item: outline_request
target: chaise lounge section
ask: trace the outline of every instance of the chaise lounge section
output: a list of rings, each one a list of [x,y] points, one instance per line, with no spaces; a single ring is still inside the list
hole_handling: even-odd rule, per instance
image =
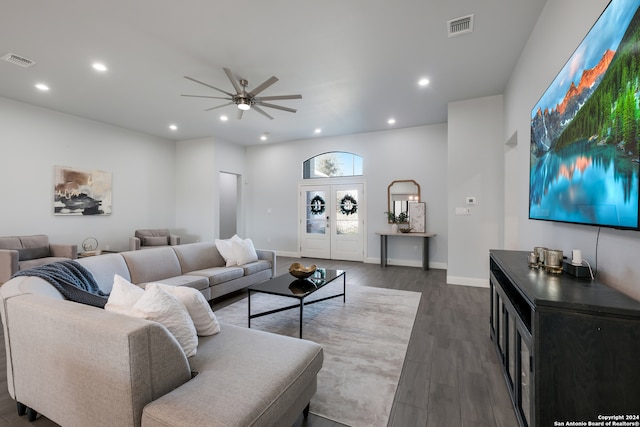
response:
[[[30,421],[39,413],[63,426],[139,426],[148,427],[187,426],[291,426],[301,413],[308,413],[309,403],[317,388],[317,375],[323,364],[323,348],[312,342],[221,323],[218,334],[199,337],[195,356],[187,357],[177,340],[165,326],[159,323],[67,300],[48,282],[37,276],[17,276],[0,287],[0,305],[7,357],[7,385],[20,410],[27,408]],[[154,281],[195,288],[210,299],[272,276],[275,269],[275,252],[259,251],[261,259],[239,266],[227,266],[213,243],[195,243],[186,245],[88,257],[77,261],[91,272],[103,292],[111,292],[115,273],[141,286]]]
[[[36,277],[20,276],[0,287],[1,311],[7,357],[7,385],[11,397],[28,409],[29,419],[34,420],[36,412],[63,426],[132,426],[136,427],[199,426],[290,426],[307,407],[317,388],[317,375],[323,363],[322,347],[312,342],[221,323],[219,334],[199,338],[197,354],[188,358],[170,332],[162,324],[66,300],[48,282]]]

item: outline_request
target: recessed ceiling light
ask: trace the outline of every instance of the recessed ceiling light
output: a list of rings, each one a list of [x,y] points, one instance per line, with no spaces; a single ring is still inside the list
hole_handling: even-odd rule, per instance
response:
[[[422,87],[426,86],[430,83],[429,79],[425,78],[423,78],[418,81],[418,85]]]
[[[175,131],[179,128],[174,124],[170,124],[172,125],[169,125],[169,129],[173,131]]]
[[[102,63],[95,62],[97,63],[93,63],[92,66],[96,71],[105,72],[107,71],[107,67]]]
[[[319,134],[323,131],[322,130],[321,128],[316,128],[314,131],[314,133]]]
[[[36,88],[42,91],[48,91],[49,89],[49,88],[46,84],[40,83],[39,83],[35,85]]]
[[[220,118],[221,121],[227,121],[228,119],[229,118],[225,115],[221,115]]]
[[[267,140],[267,136],[266,135],[263,135],[259,138],[263,141],[266,141]]]
[[[387,123],[391,125],[395,124],[396,122],[397,121],[393,118],[389,118],[391,119],[388,119]]]

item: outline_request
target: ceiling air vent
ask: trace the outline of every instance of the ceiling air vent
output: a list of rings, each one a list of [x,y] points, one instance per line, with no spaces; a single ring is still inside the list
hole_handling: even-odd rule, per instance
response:
[[[471,33],[473,30],[473,19],[474,15],[472,14],[470,15],[454,19],[447,21],[448,33],[448,37],[451,37],[468,33]]]
[[[1,59],[7,62],[26,68],[33,66],[36,63],[33,61],[28,59],[12,53],[8,53],[0,58]]]

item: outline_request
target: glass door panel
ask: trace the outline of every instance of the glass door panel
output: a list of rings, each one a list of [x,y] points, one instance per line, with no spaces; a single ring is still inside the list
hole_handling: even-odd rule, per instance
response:
[[[364,239],[362,229],[362,218],[364,206],[362,202],[363,187],[362,184],[347,184],[332,186],[332,200],[334,204],[333,216],[334,220],[331,225],[333,230],[331,247],[332,259],[359,261],[364,260]]]
[[[358,191],[336,191],[336,202],[337,210],[335,214],[336,218],[336,230],[337,234],[350,235],[357,235],[359,232],[358,205]]]
[[[507,350],[506,348],[508,367],[508,374],[511,388],[513,389],[516,380],[516,361],[518,355],[516,345],[516,337],[517,333],[515,319],[514,315],[512,313],[508,313],[508,329]]]
[[[327,186],[310,186],[302,189],[301,194],[301,211],[300,215],[301,223],[300,237],[301,235],[300,250],[301,256],[326,259],[330,259],[331,255],[330,214],[331,216],[330,197],[331,189]]]
[[[531,391],[532,383],[530,351],[526,341],[518,333],[520,352],[520,364],[519,399],[519,408],[527,426],[532,425],[530,424],[531,404]]]
[[[305,191],[306,205],[306,232],[310,234],[326,234],[327,227],[326,204],[326,195],[324,191]]]

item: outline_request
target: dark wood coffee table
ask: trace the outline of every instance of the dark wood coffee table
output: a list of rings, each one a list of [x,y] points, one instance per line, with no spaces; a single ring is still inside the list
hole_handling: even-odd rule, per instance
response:
[[[251,319],[299,307],[300,312],[299,335],[302,339],[303,327],[303,306],[342,296],[345,303],[346,301],[346,271],[340,270],[318,268],[315,274],[307,279],[301,280],[294,277],[287,273],[262,283],[248,287],[248,327],[251,328]],[[251,314],[251,297],[252,293],[262,293],[297,299],[298,303],[288,306],[267,311],[255,314]],[[307,297],[340,277],[343,279],[343,289],[342,293],[310,301],[304,301]]]

